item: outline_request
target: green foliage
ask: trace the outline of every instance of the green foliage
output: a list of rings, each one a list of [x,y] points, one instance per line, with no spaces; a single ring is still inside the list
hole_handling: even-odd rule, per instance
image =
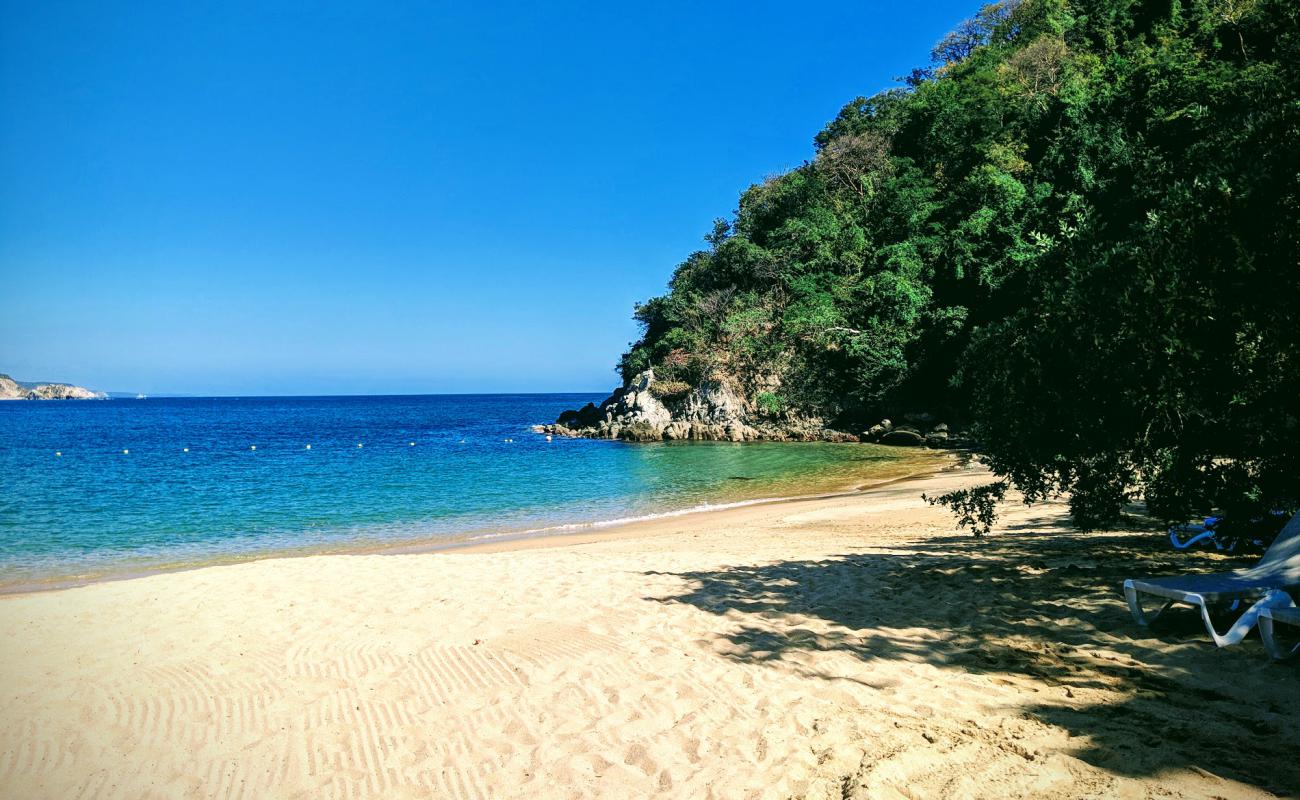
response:
[[[761,413],[770,417],[777,417],[783,412],[785,404],[782,398],[778,395],[772,392],[760,392],[755,399],[755,404]]]
[[[779,413],[856,422],[917,408],[971,418],[998,483],[1016,487],[1031,501],[1064,493],[1084,528],[1113,524],[1124,504],[1142,495],[1153,511],[1172,520],[1213,508],[1244,514],[1300,503],[1300,72],[1300,6],[1290,0],[1209,0],[1191,3],[1140,3],[1133,0],[1005,0],[983,8],[935,47],[932,67],[915,72],[902,87],[850,102],[816,137],[812,161],[746,189],[733,219],[716,221],[703,248],[678,266],[667,294],[636,307],[643,334],[619,363],[625,379],[652,366],[661,380],[691,383],[723,373],[767,414],[773,378],[783,387]],[[987,529],[996,492],[949,498],[972,527]]]
[[[1068,493],[1076,522],[1086,528],[1113,524],[1126,502],[1143,495],[1154,514],[1177,520],[1214,508],[1241,519],[1300,502],[1300,369],[1298,238],[1300,112],[1297,107],[1299,40],[1295,4],[1261,2],[1229,23],[1221,3],[1145,20],[1150,35],[1119,44],[1122,58],[1092,73],[1088,92],[1075,95],[1039,162],[1046,179],[1071,192],[1062,196],[1066,218],[1055,232],[1044,228],[1041,250],[1005,301],[1006,314],[979,329],[966,355],[963,373],[990,465],[1033,498]]]
[[[996,518],[996,505],[1004,499],[1008,485],[1001,480],[968,489],[957,490],[934,497],[922,495],[922,499],[931,505],[943,505],[949,507],[957,517],[958,525],[969,529],[977,537],[981,537],[989,533]]]

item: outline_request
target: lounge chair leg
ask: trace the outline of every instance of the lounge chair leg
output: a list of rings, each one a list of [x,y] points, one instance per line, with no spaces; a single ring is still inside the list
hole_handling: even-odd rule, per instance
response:
[[[1258,623],[1262,640],[1271,657],[1277,660],[1284,660],[1292,657],[1300,652],[1300,642],[1293,646],[1290,650],[1286,650],[1282,644],[1276,637],[1273,618],[1266,616],[1259,616]],[[1269,607],[1288,607],[1285,603]]]
[[[1224,634],[1219,634],[1215,629],[1206,604],[1200,597],[1195,598],[1207,630],[1217,646],[1222,647],[1233,645],[1242,641],[1252,628],[1260,621],[1260,610],[1264,608],[1283,607],[1294,607],[1294,601],[1284,592],[1273,590],[1257,601],[1240,616]]]
[[[1147,627],[1175,602],[1171,600],[1165,603],[1158,611],[1148,616],[1144,611],[1139,598],[1139,594],[1131,581],[1125,581],[1124,592],[1133,618],[1140,626]]]

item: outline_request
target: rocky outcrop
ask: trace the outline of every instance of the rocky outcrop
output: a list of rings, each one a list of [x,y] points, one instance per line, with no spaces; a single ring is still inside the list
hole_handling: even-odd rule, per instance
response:
[[[686,393],[668,400],[661,399],[656,390],[653,370],[647,370],[616,391],[599,406],[589,404],[581,409],[563,412],[554,424],[536,426],[537,431],[557,435],[618,439],[632,441],[703,440],[750,441],[764,437],[745,422],[745,405],[737,396],[717,382],[705,382]]]
[[[535,432],[551,435],[612,439],[640,442],[687,440],[706,441],[828,441],[843,442],[874,441],[886,444],[945,446],[936,439],[934,445],[921,429],[908,427],[895,428],[888,422],[858,434],[828,427],[821,418],[784,415],[778,419],[760,414],[726,381],[718,379],[705,380],[685,392],[664,393],[662,385],[656,385],[653,369],[639,374],[598,406],[590,403],[582,408],[563,412],[554,424],[534,425]],[[898,433],[891,441],[883,441],[890,433]]]
[[[86,388],[67,384],[52,383],[42,384],[21,384],[7,375],[0,375],[0,400],[33,400],[104,399],[108,396],[101,392],[95,392]]]

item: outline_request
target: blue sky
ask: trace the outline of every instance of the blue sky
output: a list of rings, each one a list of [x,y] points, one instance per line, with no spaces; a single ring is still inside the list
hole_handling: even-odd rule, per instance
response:
[[[979,3],[362,3],[340,4],[83,2],[37,3],[0,0],[0,370],[22,379],[67,380],[107,390],[209,394],[276,394],[606,390],[616,382],[612,364],[637,331],[629,316],[634,302],[663,292],[672,270],[749,184],[810,158],[812,137],[849,99],[880,90],[925,61],[930,47]]]

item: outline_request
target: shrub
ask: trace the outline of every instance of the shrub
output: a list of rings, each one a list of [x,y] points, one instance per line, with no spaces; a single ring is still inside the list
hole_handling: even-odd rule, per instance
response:
[[[649,388],[651,395],[661,400],[666,400],[679,398],[687,394],[692,389],[691,385],[683,381],[667,380],[663,381],[656,381],[651,384]]]
[[[760,392],[755,399],[755,403],[758,409],[763,415],[771,417],[779,416],[783,411],[785,407],[785,401],[778,395],[771,392]]]

